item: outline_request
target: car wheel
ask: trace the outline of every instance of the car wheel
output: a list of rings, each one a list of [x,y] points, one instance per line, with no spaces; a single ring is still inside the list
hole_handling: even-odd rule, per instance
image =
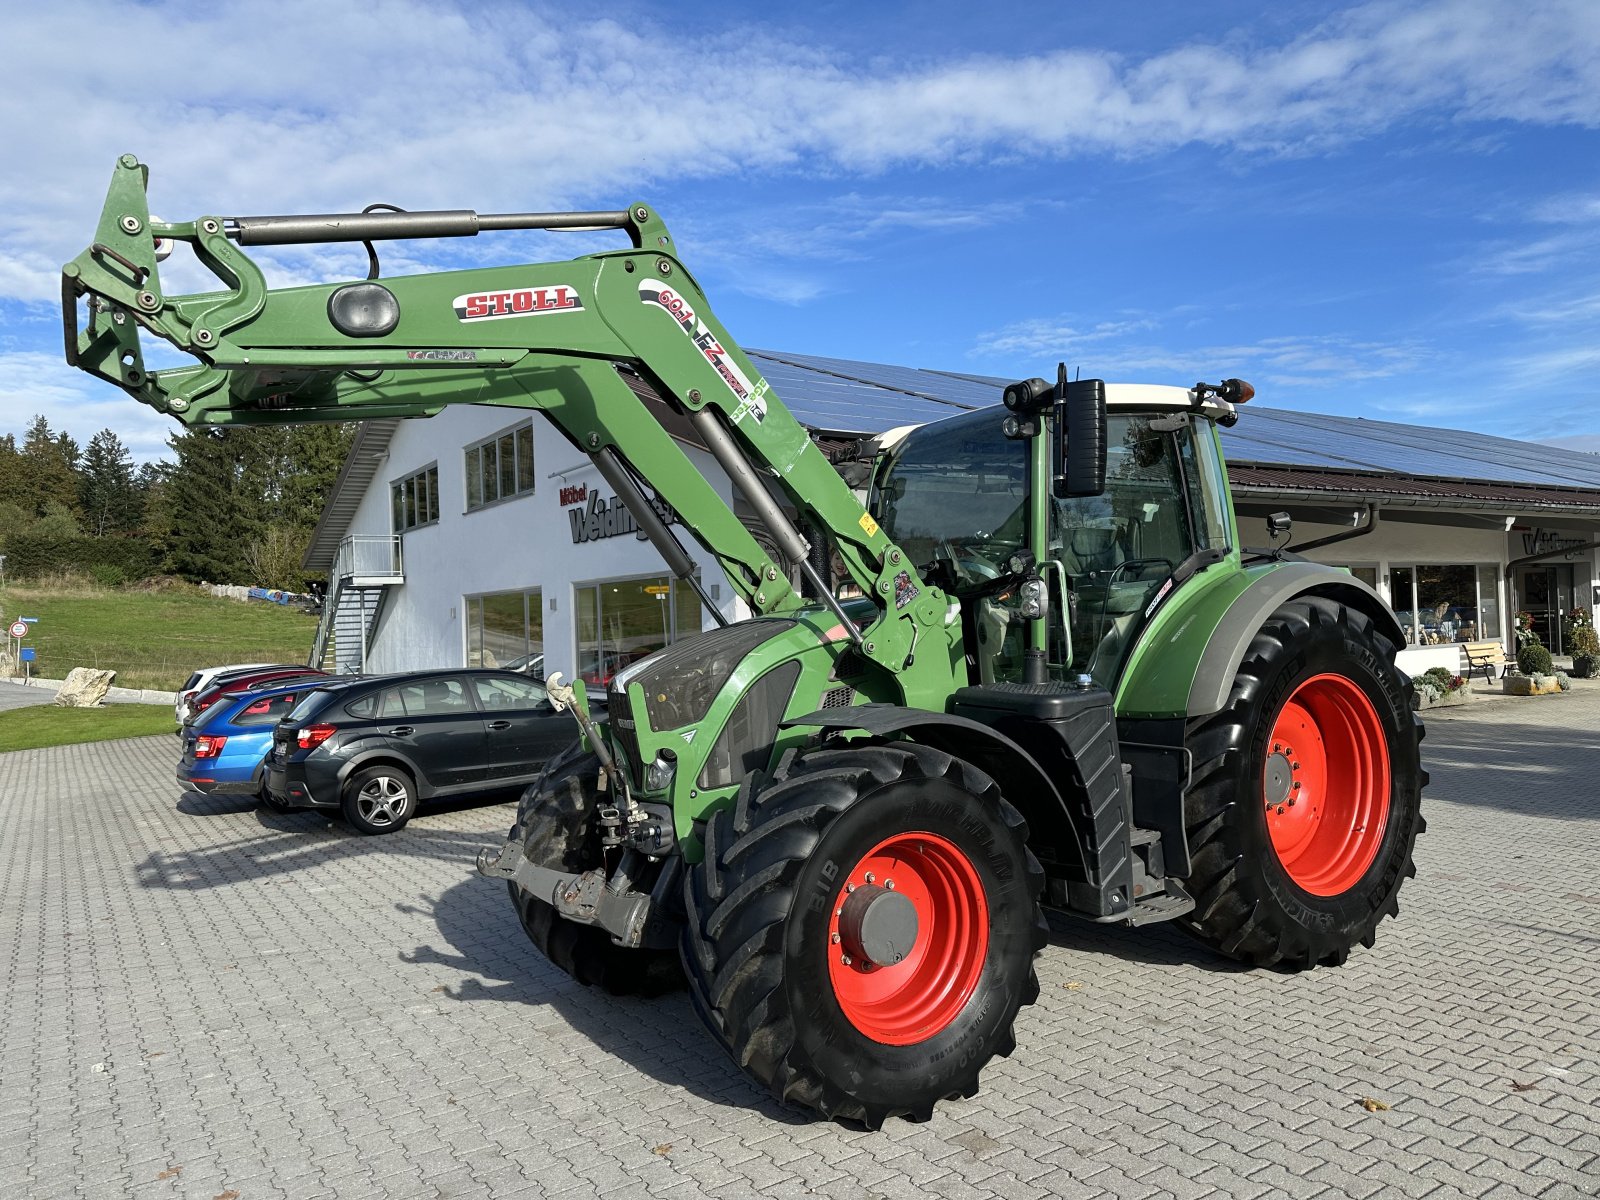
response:
[[[380,766],[362,770],[351,777],[345,788],[341,806],[346,821],[359,833],[373,835],[393,833],[403,828],[415,812],[417,803],[415,785],[408,774],[396,767]]]

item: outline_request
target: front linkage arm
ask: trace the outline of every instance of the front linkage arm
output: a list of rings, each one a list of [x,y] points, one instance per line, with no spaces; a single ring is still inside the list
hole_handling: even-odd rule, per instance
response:
[[[904,554],[890,542],[716,318],[690,271],[676,258],[667,228],[645,204],[608,212],[483,216],[463,211],[153,221],[147,212],[147,168],[125,155],[116,168],[94,243],[62,271],[67,360],[187,425],[227,426],[433,415],[452,402],[535,408],[613,476],[622,464],[676,510],[755,613],[787,612],[801,605],[783,565],[765,552],[661,423],[675,419],[711,451],[770,530],[782,557],[804,564],[806,541],[766,491],[769,477],[802,516],[828,532],[849,575],[878,604],[878,618],[859,633],[838,609],[839,631],[892,677],[906,704],[943,708],[960,648],[948,598],[922,581]],[[634,248],[563,261],[274,290],[238,245],[471,235],[486,228],[625,229]],[[170,297],[161,290],[156,238],[185,242],[227,290]],[[194,366],[148,371],[138,335],[142,327],[196,358]]]

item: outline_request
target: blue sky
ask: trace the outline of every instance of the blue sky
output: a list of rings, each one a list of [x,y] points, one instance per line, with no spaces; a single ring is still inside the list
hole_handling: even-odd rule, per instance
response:
[[[1182,383],[1239,374],[1257,385],[1261,404],[1441,425],[1600,450],[1600,3],[1482,0],[1369,5],[1196,3],[681,5],[517,3],[115,3],[91,0],[12,14],[0,55],[0,123],[8,142],[0,195],[0,432],[19,432],[37,411],[82,441],[109,425],[143,458],[162,455],[168,423],[60,361],[57,269],[89,240],[115,155],[130,150],[151,166],[153,210],[165,216],[357,209],[370,202],[497,211],[655,204],[727,326],[744,345],[1000,375],[1045,374],[1058,358],[1106,379]],[[579,253],[573,237],[513,236],[390,247],[385,273]],[[357,276],[365,269],[359,248],[271,252],[268,275],[281,284]]]

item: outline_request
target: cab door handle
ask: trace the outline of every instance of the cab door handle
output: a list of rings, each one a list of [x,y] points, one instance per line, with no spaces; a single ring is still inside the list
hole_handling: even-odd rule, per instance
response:
[[[511,728],[511,721],[502,719],[489,722],[487,728],[492,731],[502,731]]]

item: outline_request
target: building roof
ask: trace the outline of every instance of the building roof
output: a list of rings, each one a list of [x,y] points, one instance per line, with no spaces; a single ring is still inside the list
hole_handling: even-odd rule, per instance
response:
[[[1570,512],[1600,517],[1600,456],[1460,430],[1279,409],[1252,403],[1239,410],[1239,421],[1222,435],[1232,483],[1244,495],[1348,501],[1357,498],[1419,506]],[[746,351],[797,420],[820,434],[876,434],[896,427],[930,422],[999,403],[1000,389],[1013,380],[967,373],[908,367],[770,350]],[[304,557],[308,569],[329,566],[394,431],[396,421],[365,421]]]
[[[1252,403],[1241,408],[1239,423],[1223,433],[1229,463],[1253,463],[1564,488],[1600,489],[1600,455],[1452,429],[1279,409]],[[999,391],[1010,379],[768,351],[750,352],[779,395],[803,423],[815,428],[864,433],[931,420],[999,402]]]
[[[331,489],[302,560],[302,566],[309,570],[332,570],[339,548],[360,503],[385,456],[400,422],[399,418],[385,418],[360,422],[343,466]]]

